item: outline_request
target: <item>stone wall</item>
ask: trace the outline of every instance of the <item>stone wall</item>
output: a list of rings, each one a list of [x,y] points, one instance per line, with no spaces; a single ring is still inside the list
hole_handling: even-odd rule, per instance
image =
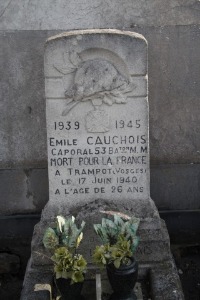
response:
[[[45,41],[48,37],[66,30],[93,28],[115,28],[133,31],[143,34],[148,41],[149,47],[149,89],[150,125],[151,181],[151,195],[160,210],[188,210],[199,209],[200,187],[200,137],[199,122],[200,92],[199,76],[200,72],[200,0],[133,0],[106,0],[67,0],[31,0],[2,0],[0,4],[0,147],[0,207],[1,214],[37,213],[41,211],[48,199],[48,192],[45,108],[43,62]]]

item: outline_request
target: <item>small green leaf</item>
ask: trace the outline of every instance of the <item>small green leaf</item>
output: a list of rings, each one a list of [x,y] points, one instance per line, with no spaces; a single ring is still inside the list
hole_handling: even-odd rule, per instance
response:
[[[55,249],[59,244],[59,239],[55,232],[52,228],[48,227],[50,228],[47,228],[44,234],[43,239],[43,243],[45,247],[45,248],[50,249]]]
[[[114,266],[117,268],[119,268],[121,263],[121,259],[116,259],[114,262]]]
[[[73,272],[71,279],[74,281],[72,282],[80,282],[84,281],[84,277],[82,272],[78,271],[74,271],[76,272]]]

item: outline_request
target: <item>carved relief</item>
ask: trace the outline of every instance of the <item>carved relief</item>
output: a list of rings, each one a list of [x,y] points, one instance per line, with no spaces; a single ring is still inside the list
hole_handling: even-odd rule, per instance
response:
[[[102,103],[111,106],[114,104],[125,104],[127,101],[127,97],[131,91],[136,87],[130,83],[130,77],[120,73],[120,71],[113,63],[101,58],[89,59],[85,61],[82,61],[80,56],[76,53],[69,53],[68,63],[68,67],[60,69],[54,66],[60,72],[64,74],[73,73],[74,71],[73,85],[65,91],[65,97],[69,100],[62,114],[65,117],[71,109],[81,102],[90,101],[95,109],[89,112],[85,117],[87,132],[105,132],[109,131],[109,116],[107,112],[102,109]]]
[[[109,131],[109,116],[105,111],[101,110],[93,110],[95,111],[90,111],[86,116],[86,127],[89,133],[90,132],[105,132]]]

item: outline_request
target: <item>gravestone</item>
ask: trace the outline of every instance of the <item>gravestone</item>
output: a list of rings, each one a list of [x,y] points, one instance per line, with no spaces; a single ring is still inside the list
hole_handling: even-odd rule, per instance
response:
[[[150,196],[149,189],[149,158],[148,125],[147,72],[147,48],[145,39],[138,34],[128,33],[124,34],[115,30],[98,30],[81,33],[77,32],[73,34],[68,33],[49,39],[46,46],[45,57],[45,77],[47,116],[49,185],[49,207],[53,207],[52,211],[75,207],[86,204],[99,198],[119,203],[123,200],[126,205],[132,205],[139,200],[141,207]]]
[[[57,215],[75,215],[78,220],[85,220],[87,224],[84,233],[85,238],[80,248],[90,265],[91,261],[91,252],[99,242],[92,229],[93,225],[101,220],[102,215],[101,211],[116,211],[139,217],[141,221],[139,229],[140,243],[136,256],[140,264],[140,272],[141,276],[165,263],[165,268],[176,275],[170,252],[169,237],[164,223],[160,218],[154,203],[150,198],[149,165],[149,141],[147,51],[147,43],[143,36],[132,32],[124,32],[117,30],[84,30],[64,33],[48,39],[45,51],[45,82],[48,158],[49,184],[49,201],[43,211],[40,223],[36,225],[32,242],[32,253],[26,280],[23,294],[27,296],[31,287],[30,278],[51,270],[48,259],[38,253],[46,253],[42,243],[42,239],[45,228],[50,225]],[[177,299],[168,297],[164,299]]]

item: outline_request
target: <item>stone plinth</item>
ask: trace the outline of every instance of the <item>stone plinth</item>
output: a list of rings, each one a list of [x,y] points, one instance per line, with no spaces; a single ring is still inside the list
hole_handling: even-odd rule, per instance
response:
[[[45,55],[45,77],[48,144],[49,200],[45,218],[49,218],[49,213],[56,210],[56,214],[61,213],[66,209],[74,208],[98,199],[106,200],[119,204],[123,201],[128,206],[138,206],[143,208],[150,197],[149,186],[149,154],[148,121],[147,76],[147,45],[145,40],[141,35],[130,32],[125,33],[117,30],[91,30],[66,33],[51,38],[47,41]]]

